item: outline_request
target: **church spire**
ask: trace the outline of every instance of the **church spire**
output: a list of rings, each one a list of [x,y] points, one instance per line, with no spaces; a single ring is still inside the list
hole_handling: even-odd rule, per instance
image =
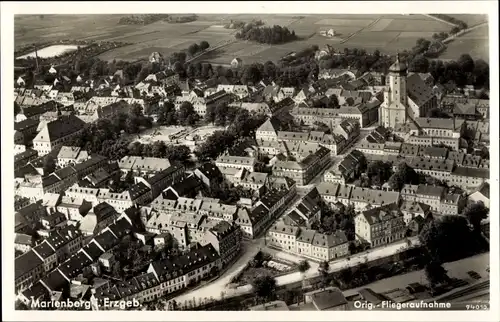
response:
[[[407,67],[406,63],[402,62],[401,63],[399,51],[396,55],[396,60],[394,64],[390,66],[389,71],[389,72],[398,73],[403,73],[407,71]]]

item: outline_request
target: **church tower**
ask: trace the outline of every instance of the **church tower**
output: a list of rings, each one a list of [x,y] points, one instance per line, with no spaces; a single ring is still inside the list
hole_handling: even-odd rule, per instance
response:
[[[384,101],[380,107],[379,116],[379,121],[380,125],[390,128],[394,128],[397,123],[406,123],[407,119],[407,109],[408,105],[407,88],[407,82],[406,78],[407,74],[407,67],[405,63],[400,61],[400,56],[397,54],[396,62],[389,68],[389,89],[384,94]]]

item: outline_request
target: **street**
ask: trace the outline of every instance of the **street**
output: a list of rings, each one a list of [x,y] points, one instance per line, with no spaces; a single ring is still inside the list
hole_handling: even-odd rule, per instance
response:
[[[225,298],[247,293],[252,291],[251,285],[245,285],[232,289],[227,287],[233,277],[243,269],[250,259],[254,257],[260,249],[275,256],[289,261],[296,262],[303,260],[301,257],[281,251],[269,248],[265,246],[265,236],[261,238],[249,241],[245,245],[244,254],[226,271],[216,280],[209,284],[200,287],[175,298],[176,302],[181,302],[195,298],[208,298],[221,299],[222,292]],[[355,266],[363,263],[395,254],[408,247],[406,239],[386,246],[373,249],[352,256],[348,259],[344,258],[330,262],[330,272],[340,271],[345,268]],[[357,143],[365,138],[375,127],[361,129],[361,134],[349,147],[344,150],[342,154],[335,156],[329,166],[324,168],[308,185],[297,187],[297,192],[298,196],[291,201],[282,216],[286,214],[297,205],[300,200],[300,196],[304,195],[316,185],[321,182],[324,172],[334,164],[339,162],[356,147]],[[319,264],[313,261],[309,261],[311,268],[303,274],[299,272],[290,273],[276,278],[277,285],[280,286],[298,282],[304,279],[308,279],[319,275],[318,268]],[[417,238],[411,238],[412,244],[418,243]]]
[[[244,246],[243,255],[234,263],[217,279],[213,282],[183,294],[175,298],[177,302],[181,303],[187,300],[193,299],[193,297],[198,298],[210,298],[211,296],[217,299],[220,299],[222,291],[226,291],[226,287],[230,282],[233,277],[243,270],[248,261],[254,257],[260,249],[264,247],[264,237],[246,242]]]

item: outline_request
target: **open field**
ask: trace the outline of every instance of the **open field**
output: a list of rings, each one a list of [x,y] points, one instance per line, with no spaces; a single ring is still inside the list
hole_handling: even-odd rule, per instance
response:
[[[369,51],[377,49],[388,54],[413,47],[418,38],[423,37],[429,39],[434,32],[449,31],[449,25],[426,16],[417,14],[413,15],[378,14],[366,15],[355,14],[315,15],[300,14],[290,15],[261,15],[253,14],[229,15],[201,14],[197,21],[180,24],[175,24],[159,21],[145,26],[133,25],[118,25],[118,20],[125,15],[59,15],[15,16],[15,38],[16,46],[20,46],[41,40],[45,42],[66,39],[127,42],[131,44],[100,54],[100,58],[105,60],[120,59],[132,61],[146,58],[150,53],[157,51],[165,55],[187,48],[192,43],[205,40],[213,47],[222,41],[233,39],[237,30],[226,29],[221,26],[231,20],[250,21],[254,19],[260,19],[270,26],[277,24],[291,28],[302,40],[287,44],[271,46],[242,41],[238,41],[200,58],[200,60],[221,64],[228,64],[234,57],[240,57],[246,64],[258,61],[277,61],[284,55],[293,51],[298,51],[312,45],[323,47],[326,43],[339,50],[346,48],[363,48]],[[486,58],[487,39],[479,33],[472,32],[451,43],[449,51],[444,55],[453,55],[457,52],[471,52],[474,58]],[[485,17],[478,15],[453,15],[467,22],[470,26],[484,21]],[[333,29],[339,36],[332,38],[319,36],[319,31]]]
[[[445,52],[439,58],[446,59],[458,59],[462,53],[469,53],[473,59],[482,59],[488,62],[489,58],[488,24],[477,28],[457,38],[451,42],[447,44],[447,48]]]

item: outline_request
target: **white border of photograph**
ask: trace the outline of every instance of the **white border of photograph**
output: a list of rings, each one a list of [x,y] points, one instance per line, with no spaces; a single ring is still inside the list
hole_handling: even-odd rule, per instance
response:
[[[491,105],[491,138],[498,138],[498,110],[499,104],[498,87],[498,1],[376,1],[314,2],[305,1],[295,2],[252,2],[1,2],[1,37],[2,135],[2,261],[2,293],[3,319],[10,321],[134,321],[142,320],[157,321],[269,321],[273,320],[280,321],[361,321],[365,320],[384,321],[500,321],[498,306],[499,300],[499,269],[498,265],[499,249],[498,229],[499,221],[498,158],[498,140],[492,139],[491,144],[490,155],[492,159],[490,179],[491,193],[491,225],[493,232],[490,240],[491,294],[491,311],[430,311],[392,312],[372,311],[301,312],[195,312],[160,312],[142,311],[138,312],[122,311],[75,312],[67,311],[14,311],[14,232],[12,228],[14,224],[13,191],[12,186],[13,180],[13,115],[12,104],[13,98],[14,14],[70,14],[189,13],[316,14],[371,14],[446,13],[489,14],[489,32]]]

